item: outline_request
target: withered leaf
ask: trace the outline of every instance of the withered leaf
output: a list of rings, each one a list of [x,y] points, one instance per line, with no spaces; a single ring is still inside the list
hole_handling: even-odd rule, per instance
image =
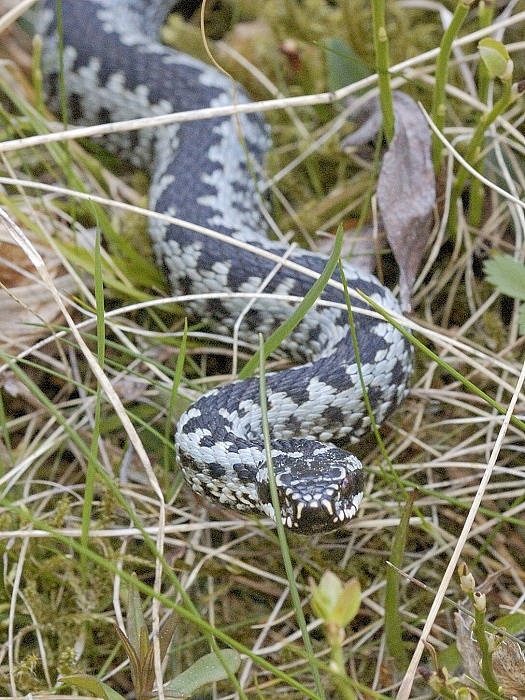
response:
[[[400,290],[401,304],[404,311],[411,310],[411,292],[430,233],[436,197],[435,177],[431,157],[431,132],[417,104],[406,94],[394,91],[395,135],[383,157],[377,188],[377,196],[379,208],[389,243],[400,269]],[[364,144],[376,135],[381,123],[379,98],[372,98],[356,114],[365,120],[357,130],[344,140],[343,146],[347,148]]]
[[[519,644],[511,638],[503,637],[498,641],[492,656],[492,664],[495,676],[502,689],[504,695],[510,697],[521,698],[525,697],[525,657]],[[456,641],[458,650],[462,657],[466,675],[483,684],[480,668],[481,652],[472,632],[473,618],[460,612],[454,614],[457,633]]]

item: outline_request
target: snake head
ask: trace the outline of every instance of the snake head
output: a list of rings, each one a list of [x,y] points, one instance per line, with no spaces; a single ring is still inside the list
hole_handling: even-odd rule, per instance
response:
[[[289,529],[302,534],[309,535],[338,529],[354,516],[363,496],[363,472],[361,463],[352,455],[336,447],[324,445],[312,440],[272,441],[272,459],[283,524]],[[264,463],[258,470],[256,478],[259,499],[264,512],[275,520],[270,492],[267,467]]]

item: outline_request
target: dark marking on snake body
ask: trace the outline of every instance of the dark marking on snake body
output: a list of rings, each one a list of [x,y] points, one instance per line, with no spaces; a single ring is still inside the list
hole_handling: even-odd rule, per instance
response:
[[[238,317],[246,311],[247,298],[234,297],[236,292],[252,293],[262,290],[271,296],[255,301],[239,330],[240,340],[257,345],[257,331],[267,336],[291,313],[294,304],[271,297],[272,292],[303,297],[314,282],[311,276],[232,243],[248,244],[282,259],[288,246],[270,238],[258,189],[247,163],[246,149],[258,173],[270,146],[269,130],[263,118],[255,113],[239,117],[245,145],[239,142],[237,120],[232,116],[174,124],[107,137],[106,146],[139,167],[151,172],[150,208],[230,237],[224,241],[152,217],[148,225],[159,267],[166,273],[174,295],[232,293],[228,298],[188,301],[186,311],[193,319],[210,319],[211,329],[221,334],[232,333]],[[362,497],[363,473],[359,460],[331,443],[358,441],[368,430],[369,422],[348,327],[344,298],[339,288],[327,285],[321,298],[341,304],[341,309],[316,305],[279,347],[301,366],[266,375],[272,453],[283,521],[289,529],[310,534],[338,528],[354,516]],[[158,34],[164,17],[171,7],[187,13],[194,0],[63,0],[64,81],[69,92],[70,119],[84,124],[144,117],[234,103],[231,81],[208,65],[159,43]],[[177,458],[189,486],[229,507],[275,517],[269,495],[266,456],[263,442],[258,379],[227,384],[203,396],[180,417],[175,436]],[[377,423],[381,423],[406,395],[412,369],[411,348],[402,335],[383,320],[360,314],[365,302],[352,299],[363,376]],[[59,59],[54,0],[39,2],[37,29],[43,38],[42,65],[50,107],[60,111],[57,82]],[[345,274],[349,287],[362,289],[389,310],[400,313],[395,297],[374,277],[345,262]],[[325,267],[326,257],[297,247],[287,260],[319,274]],[[240,104],[249,100],[240,86],[236,98]]]

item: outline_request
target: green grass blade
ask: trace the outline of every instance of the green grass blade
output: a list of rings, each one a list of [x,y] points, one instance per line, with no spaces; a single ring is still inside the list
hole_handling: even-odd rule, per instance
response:
[[[57,22],[58,45],[59,63],[59,88],[62,117],[62,121],[65,129],[69,128],[68,127],[67,100],[67,92],[65,82],[64,55],[63,28],[63,15],[62,0],[57,0],[56,14]]]
[[[347,309],[349,325],[352,341],[363,397],[370,422],[371,429],[383,457],[390,470],[390,475],[401,490],[405,495],[405,489],[402,482],[392,464],[385,447],[378,428],[369,398],[367,389],[362,370],[362,366],[360,360],[360,355],[352,307],[346,279],[341,261],[339,261],[339,266],[341,278],[343,285],[345,298]]]
[[[411,512],[418,491],[414,490],[409,495],[393,540],[390,560],[394,567],[387,567],[386,574],[385,603],[385,633],[388,652],[396,661],[400,669],[405,669],[408,664],[408,656],[402,640],[401,629],[401,616],[399,610],[399,593],[400,577],[397,569],[401,568],[405,550]]]
[[[266,382],[264,369],[265,355],[265,350],[262,333],[260,335],[259,360],[260,366],[259,385],[262,425],[270,491],[281,552],[289,585],[290,595],[298,624],[300,628],[303,641],[318,694],[321,698],[325,697],[310,637],[307,628],[295,579],[292,562],[280,511],[280,507],[271,452],[271,444],[267,412],[267,405]]]
[[[169,443],[173,441],[172,435],[173,431],[172,427],[176,401],[184,364],[188,328],[187,319],[185,319],[184,324],[183,335],[177,360],[170,398],[164,433],[165,443],[163,454],[163,462],[166,473],[169,472],[172,455],[168,447]]]
[[[389,46],[388,35],[386,29],[386,5],[385,0],[372,0],[371,4],[372,8],[372,22],[376,71],[378,75],[379,99],[382,116],[383,131],[388,144],[392,141],[395,131],[395,119],[392,90],[390,85],[389,64]]]
[[[315,282],[305,296],[296,309],[274,332],[264,343],[264,349],[263,358],[266,359],[292,331],[304,317],[309,310],[320,296],[324,288],[330,279],[336,267],[341,251],[343,239],[343,229],[341,224],[337,231],[332,252],[321,275]],[[256,369],[260,361],[260,352],[252,357],[238,374],[238,379],[243,379],[249,377]]]
[[[3,396],[0,390],[0,420],[1,432],[4,443],[6,457],[9,463],[5,464],[1,458],[0,461],[0,476],[3,476],[6,470],[8,469],[12,462],[12,450],[8,426],[7,425],[7,417],[5,412]]]
[[[102,395],[101,384],[97,384],[93,431],[91,439],[90,454],[88,461],[82,512],[81,534],[81,543],[85,549],[88,543],[94,492],[94,488],[99,441],[101,429],[101,415]],[[94,278],[97,324],[97,358],[100,366],[104,367],[105,347],[104,293],[102,273],[100,230],[97,226],[96,232],[94,256],[95,262],[95,274]],[[88,574],[87,567],[88,563],[86,557],[81,555],[81,571],[83,588],[87,583]]]

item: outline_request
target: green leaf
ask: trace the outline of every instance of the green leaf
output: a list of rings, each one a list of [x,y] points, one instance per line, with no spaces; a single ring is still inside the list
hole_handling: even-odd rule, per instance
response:
[[[126,628],[127,636],[138,657],[141,658],[140,645],[141,628],[145,627],[145,622],[142,607],[140,595],[136,587],[131,585],[127,587],[128,598],[126,608]],[[132,575],[136,578],[135,574]]]
[[[525,301],[525,266],[508,255],[498,255],[485,262],[484,267],[484,271],[489,282],[495,286],[500,292],[508,296]]]
[[[195,693],[198,689],[210,683],[227,679],[228,675],[223,665],[215,653],[210,653],[202,657],[186,670],[164,685],[164,689],[166,693],[173,693],[188,697]],[[240,656],[237,651],[230,649],[220,649],[222,660],[228,667],[231,673],[236,673],[240,665]]]
[[[343,591],[343,586],[341,581],[338,576],[327,569],[322,576],[318,585],[312,586],[312,598],[311,602],[313,610],[317,617],[321,618],[327,622],[332,621],[333,611]]]
[[[356,82],[366,77],[371,74],[370,69],[360,57],[347,42],[339,38],[329,38],[323,47],[326,54],[326,64],[327,80],[329,89],[334,91],[345,86]]]
[[[59,679],[61,684],[77,687],[92,694],[96,697],[102,698],[105,700],[122,700],[123,696],[116,692],[108,685],[97,679],[97,678],[85,675],[72,675],[68,676],[63,676]]]
[[[494,39],[488,37],[481,40],[478,44],[480,55],[489,75],[491,79],[497,78],[507,81],[512,79],[513,63],[504,45],[500,42]]]
[[[519,331],[521,335],[525,335],[525,305],[522,305],[519,311]]]
[[[511,634],[516,635],[521,634],[525,629],[525,614],[521,613],[510,613],[495,620],[494,623],[497,627],[501,627]]]
[[[140,682],[141,666],[138,654],[133,647],[124,631],[119,628],[118,625],[114,624],[114,628],[118,635],[130,662],[130,667],[133,683],[136,688]]]
[[[341,224],[337,231],[332,252],[320,276],[313,284],[295,310],[288,318],[284,320],[272,334],[264,343],[264,357],[267,358],[293,330],[299,323],[321,295],[326,285],[330,279],[337,265],[341,252],[343,237],[343,228]],[[259,353],[256,353],[246,364],[238,374],[238,379],[244,379],[251,375],[259,365]]]
[[[148,693],[153,687],[155,680],[154,655],[154,643],[149,644],[148,640],[146,627],[142,627],[141,644],[141,659],[142,663],[141,676],[142,689]],[[168,618],[162,627],[159,633],[159,645],[161,662],[163,661],[172,639],[176,626],[177,613],[173,611]]]
[[[402,567],[411,514],[416,495],[415,489],[409,494],[394,537],[390,558],[392,566],[387,566],[386,575],[385,604],[385,633],[387,646],[389,653],[396,661],[399,667],[406,668],[407,658],[406,650],[404,646],[401,632],[402,626],[402,620],[399,608],[400,593],[399,595],[400,576],[397,570]]]
[[[144,655],[141,660],[142,662],[139,681],[141,686],[141,690],[148,694],[151,691],[155,682],[154,653],[154,647],[153,643],[149,646],[144,648]],[[136,687],[134,691],[138,691]]]
[[[330,621],[337,623],[342,628],[346,627],[358,612],[360,605],[361,590],[359,582],[357,578],[351,578],[345,585],[332,611],[331,617]]]
[[[139,649],[138,654],[140,663],[143,664],[146,657],[148,653],[150,646],[149,642],[148,631],[145,624],[140,628],[139,643]]]
[[[439,652],[437,657],[438,659],[439,668],[445,667],[451,674],[461,665],[463,660],[455,642]]]
[[[176,629],[178,614],[173,610],[162,626],[159,635],[160,657],[162,662],[169,648]]]

